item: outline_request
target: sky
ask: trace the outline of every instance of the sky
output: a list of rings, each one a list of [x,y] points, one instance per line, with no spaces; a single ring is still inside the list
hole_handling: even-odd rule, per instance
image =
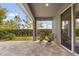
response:
[[[26,15],[19,6],[15,3],[0,3],[0,7],[5,8],[7,9],[7,13],[6,14],[7,18],[5,19],[4,20],[4,21],[12,19],[17,15],[20,16],[21,20],[24,19],[26,19]],[[22,21],[21,23],[23,23]]]
[[[17,15],[20,16],[21,20],[26,19],[26,15],[27,16],[20,7],[21,6],[19,6],[15,3],[0,3],[0,7],[5,8],[7,9],[7,13],[6,14],[7,18],[5,19],[4,20],[4,21],[12,19]],[[51,28],[53,27],[51,25],[53,24],[49,21],[50,22],[46,22],[42,21],[44,27]],[[23,22],[24,21],[20,22],[23,23]],[[47,25],[46,26],[46,24],[47,24]]]
[[[52,21],[38,21],[37,24],[42,23],[43,29],[49,28],[47,29],[52,29]],[[38,29],[39,29],[39,28],[38,27]]]
[[[8,11],[6,15],[7,15],[7,19],[13,18],[15,15],[19,15],[21,19],[25,18],[26,16],[24,12],[22,10],[17,4],[13,3],[3,3],[5,4],[1,3],[0,2],[0,6],[7,9]]]

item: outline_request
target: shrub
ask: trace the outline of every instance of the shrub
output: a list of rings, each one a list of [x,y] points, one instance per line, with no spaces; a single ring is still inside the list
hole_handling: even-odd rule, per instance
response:
[[[51,32],[52,32],[51,29],[39,29],[38,32],[38,36],[40,41],[52,39],[54,39],[50,37],[52,37]],[[48,37],[49,35],[49,39]]]
[[[16,38],[15,34],[11,33],[10,33],[6,35],[6,39],[11,40],[15,39]]]
[[[45,36],[50,35],[48,34],[52,32],[52,30],[50,29],[39,29],[37,33],[39,36],[40,32],[43,32]]]
[[[32,36],[33,35],[32,32],[34,30],[28,29],[17,29],[13,30],[5,30],[2,32],[6,31],[6,32],[15,34],[17,36]]]
[[[39,40],[42,41],[45,39],[45,33],[44,32],[40,32],[39,36]]]
[[[4,38],[5,34],[1,31],[0,32],[0,40]]]
[[[48,42],[49,42],[53,41],[54,37],[54,34],[50,33],[49,34],[47,37],[48,37]]]
[[[76,36],[79,36],[79,29],[76,29]]]
[[[15,39],[16,36],[14,35],[16,34],[10,33],[6,31],[1,30],[0,33],[0,40],[8,40],[6,39],[10,40]]]

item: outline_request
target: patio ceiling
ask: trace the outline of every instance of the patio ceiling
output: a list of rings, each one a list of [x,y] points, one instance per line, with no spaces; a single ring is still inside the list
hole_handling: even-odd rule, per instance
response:
[[[50,3],[49,6],[45,6],[45,3],[28,3],[28,5],[34,17],[52,17],[56,15],[56,13],[57,13],[61,10],[63,6],[68,5],[68,3]]]

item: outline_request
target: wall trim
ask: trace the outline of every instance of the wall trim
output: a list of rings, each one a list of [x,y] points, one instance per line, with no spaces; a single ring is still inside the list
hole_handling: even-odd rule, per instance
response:
[[[79,56],[79,54],[76,53],[72,51],[60,44],[59,46],[61,47],[71,54],[73,55],[71,56]]]

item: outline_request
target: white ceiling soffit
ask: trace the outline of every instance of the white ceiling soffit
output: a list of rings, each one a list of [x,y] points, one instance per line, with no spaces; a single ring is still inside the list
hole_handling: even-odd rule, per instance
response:
[[[56,13],[60,11],[62,7],[66,4],[69,4],[67,3],[49,3],[49,5],[47,6],[45,6],[45,3],[30,3],[29,6],[30,4],[30,9],[33,9],[31,10],[35,17],[52,17],[56,15]]]
[[[30,19],[31,20],[32,20],[33,22],[34,18],[27,4],[21,3],[18,4],[25,13]]]

